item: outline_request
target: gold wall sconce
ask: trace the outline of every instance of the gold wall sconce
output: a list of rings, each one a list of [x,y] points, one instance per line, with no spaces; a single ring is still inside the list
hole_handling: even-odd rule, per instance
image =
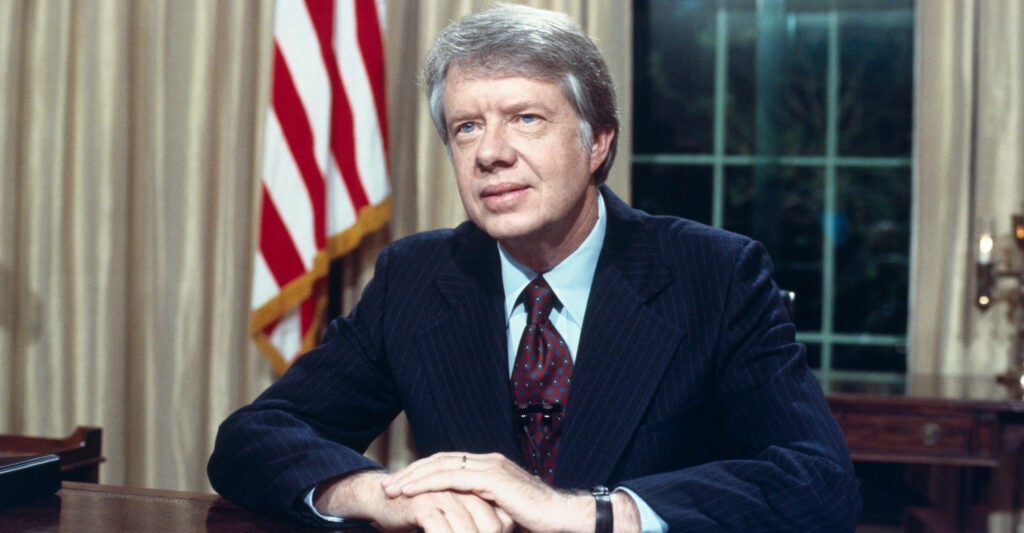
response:
[[[1012,261],[999,262],[996,258],[994,236],[991,219],[985,219],[977,244],[976,273],[976,294],[975,303],[981,311],[986,311],[997,298],[1007,301],[1009,317],[1017,329],[1009,369],[997,378],[1001,383],[1024,391],[1024,267]],[[1013,236],[1019,250],[1024,254],[1024,214],[1018,213],[1012,215],[1011,220]],[[1010,290],[999,290],[999,280],[1005,278],[1016,279],[1016,287]]]

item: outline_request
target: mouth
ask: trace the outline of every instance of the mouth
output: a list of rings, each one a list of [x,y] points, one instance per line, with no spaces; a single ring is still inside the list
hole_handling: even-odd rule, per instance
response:
[[[525,196],[529,189],[527,185],[512,183],[501,183],[485,187],[481,192],[481,197],[486,206],[493,208],[505,207]]]

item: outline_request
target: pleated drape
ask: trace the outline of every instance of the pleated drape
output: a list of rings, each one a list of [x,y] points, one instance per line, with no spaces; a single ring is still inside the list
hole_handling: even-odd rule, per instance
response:
[[[983,314],[975,305],[975,264],[980,222],[990,216],[996,236],[997,257],[1009,265],[1021,265],[1021,255],[1011,236],[1011,213],[1024,211],[1024,36],[1024,3],[1014,0],[917,2],[913,238],[911,258],[911,295],[909,325],[909,367],[913,372],[994,376],[1008,370],[1017,329],[1006,300],[998,301]],[[1013,290],[1020,285],[1004,279],[1001,291]]]
[[[4,398],[0,427],[5,433],[62,436],[81,423],[103,426],[105,463],[101,468],[102,482],[200,490],[206,486],[204,462],[218,419],[270,382],[269,367],[245,337],[258,141],[261,102],[267,101],[268,3],[95,0],[71,2],[0,2],[0,57],[7,75],[0,77],[0,126],[2,207],[0,312],[0,397]]]

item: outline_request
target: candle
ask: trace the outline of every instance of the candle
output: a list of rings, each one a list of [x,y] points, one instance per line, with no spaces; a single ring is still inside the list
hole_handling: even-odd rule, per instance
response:
[[[1014,237],[1018,245],[1022,249],[1024,249],[1024,214],[1018,213],[1012,215],[1012,222],[1014,230]]]
[[[977,258],[978,264],[982,265],[986,265],[990,264],[992,260],[993,238],[991,233],[986,232],[981,234],[979,241],[978,257]]]
[[[992,299],[990,292],[993,284],[993,271],[994,267],[992,254],[994,245],[991,217],[985,217],[981,222],[980,229],[981,233],[978,239],[977,258],[977,266],[976,303],[981,310],[987,309],[991,303]]]

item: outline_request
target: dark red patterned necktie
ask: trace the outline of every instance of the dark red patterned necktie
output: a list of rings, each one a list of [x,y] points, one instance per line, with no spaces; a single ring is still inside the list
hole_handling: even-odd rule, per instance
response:
[[[518,420],[522,427],[521,446],[524,457],[532,473],[539,476],[547,483],[552,483],[554,478],[554,468],[564,416],[563,409],[567,402],[573,367],[573,362],[568,348],[564,340],[554,327],[549,317],[555,302],[554,294],[542,276],[537,276],[525,289],[522,296],[527,314],[527,323],[520,342],[511,378],[511,387]]]

